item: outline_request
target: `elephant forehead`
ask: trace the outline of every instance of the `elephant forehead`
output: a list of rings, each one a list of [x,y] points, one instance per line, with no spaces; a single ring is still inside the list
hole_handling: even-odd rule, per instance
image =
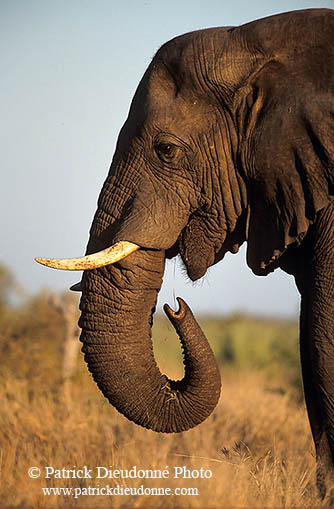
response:
[[[187,94],[182,92],[176,93],[175,89],[161,82],[159,84],[153,83],[146,89],[146,93],[139,93],[130,112],[130,119],[133,114],[137,124],[149,130],[151,127],[165,130],[173,132],[180,131],[180,137],[191,129],[193,130],[195,124],[202,125],[206,123],[206,119],[212,119],[212,116],[216,113],[214,108],[205,100],[191,93]]]
[[[171,111],[171,115],[177,115],[181,116],[197,110],[200,104],[207,101],[206,94],[203,93],[203,84],[200,85],[192,66],[181,58],[177,65],[171,65],[170,59],[165,59],[157,55],[150,64],[141,81],[136,92],[133,103],[137,114],[139,109],[145,114],[152,114],[154,115],[165,114],[166,110]]]
[[[185,99],[181,96],[175,97],[168,97],[154,96],[147,102],[147,120],[150,122],[162,124],[169,124],[190,126],[196,121],[203,117],[204,105],[197,98]]]

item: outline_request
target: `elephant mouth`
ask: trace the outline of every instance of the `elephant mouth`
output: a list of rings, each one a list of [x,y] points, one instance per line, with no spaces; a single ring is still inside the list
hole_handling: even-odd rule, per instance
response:
[[[134,252],[140,249],[148,249],[130,241],[118,241],[110,247],[88,255],[80,257],[63,259],[47,258],[35,258],[36,262],[48,267],[60,270],[79,271],[91,270],[111,265],[124,259]],[[184,250],[182,245],[180,237],[170,248],[166,250],[166,258],[170,259],[180,254],[183,259],[188,271],[189,276],[194,280],[201,276],[205,273],[206,268],[202,267],[199,275],[198,271],[195,272],[188,259],[184,256]],[[70,286],[70,290],[82,292],[82,281]]]
[[[137,250],[146,248],[132,242],[126,241],[118,241],[110,247],[82,257],[61,259],[47,258],[35,258],[36,262],[54,269],[76,271],[74,270],[83,271],[104,267],[113,264],[122,260]],[[191,252],[194,243],[196,250],[199,254],[199,243],[195,243],[188,242],[186,247],[186,243],[184,243],[184,231],[175,243],[165,251],[166,258],[170,259],[180,254],[185,264],[189,276],[193,281],[203,276],[210,265],[216,262],[224,256],[215,258],[213,246],[205,243],[205,250],[202,250],[200,258]],[[73,291],[82,291],[81,282],[74,284],[70,289]],[[224,255],[227,250],[236,253],[239,249],[239,245],[237,242],[233,247],[229,246],[230,249],[225,249]],[[193,255],[190,258],[189,254]]]
[[[237,252],[239,248],[239,242],[226,243],[225,249],[220,246],[220,252],[217,256],[217,246],[209,242],[205,234],[202,229],[196,228],[197,223],[193,221],[189,228],[185,227],[174,244],[164,251],[167,259],[180,255],[186,267],[190,279],[194,281],[204,276],[208,267],[223,258],[224,254],[228,251]],[[146,250],[151,248],[128,241],[121,240],[102,250],[81,257],[61,259],[49,258],[34,258],[38,263],[55,269],[75,271],[82,271],[100,268],[113,264],[122,260],[131,254],[140,249]],[[70,288],[73,291],[82,291],[81,281]]]

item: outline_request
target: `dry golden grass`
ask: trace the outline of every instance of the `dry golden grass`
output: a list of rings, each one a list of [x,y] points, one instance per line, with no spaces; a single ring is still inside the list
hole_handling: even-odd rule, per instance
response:
[[[161,435],[142,429],[126,420],[109,405],[92,381],[81,356],[72,380],[64,380],[66,330],[63,317],[51,294],[46,291],[28,298],[17,307],[12,307],[7,303],[10,285],[2,284],[0,295],[0,384],[2,388],[0,411],[0,507],[74,507],[156,508],[161,507],[225,508],[230,507],[313,507],[322,505],[315,488],[315,463],[311,436],[302,397],[298,348],[298,323],[259,319],[239,315],[219,319],[202,317],[200,322],[222,367],[223,387],[221,401],[213,415],[199,427],[179,435]],[[164,471],[168,465],[169,479],[72,479],[44,478],[46,465],[60,470],[86,467],[94,472],[97,466],[126,470],[136,469]],[[157,315],[153,329],[156,356],[161,369],[174,379],[182,376],[180,346],[171,325]],[[141,487],[170,489],[171,496],[97,496],[96,491],[108,485],[112,488],[118,485],[125,490]],[[212,478],[196,479],[174,478],[175,467],[183,467],[191,471],[212,471]],[[57,489],[72,488],[72,495],[44,494],[43,488]],[[198,495],[176,496],[174,489],[198,489]],[[27,471],[32,467],[40,467],[42,476],[30,479]],[[6,284],[7,273],[0,267],[0,280]],[[62,296],[62,302],[73,301],[73,293]],[[95,495],[84,495],[87,488],[95,489]],[[79,489],[83,495],[77,498],[73,496]]]
[[[314,486],[315,466],[312,441],[304,407],[288,392],[277,391],[260,373],[223,373],[223,388],[221,401],[213,416],[193,430],[177,435],[161,435],[142,429],[126,420],[115,411],[101,395],[85,371],[81,371],[72,384],[68,399],[63,398],[61,384],[51,389],[42,384],[30,383],[29,377],[9,379],[6,384],[0,414],[1,447],[0,456],[0,506],[45,508],[50,507],[176,507],[206,508],[211,507],[300,507],[321,505]],[[31,467],[44,467],[50,465],[59,469],[87,466],[90,470],[100,465],[117,469],[129,469],[135,465],[139,469],[169,469],[170,479],[58,479],[30,478],[27,471]],[[124,487],[158,487],[175,489],[189,487],[198,488],[198,496],[81,496],[76,499],[72,496],[57,495],[45,496],[41,487],[102,487],[108,485],[112,487],[118,484]],[[212,479],[174,479],[174,466],[183,466],[191,470],[212,470]]]

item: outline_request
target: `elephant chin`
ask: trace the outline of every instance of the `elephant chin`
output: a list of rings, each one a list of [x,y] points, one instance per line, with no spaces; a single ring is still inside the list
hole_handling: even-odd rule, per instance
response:
[[[245,210],[238,218],[231,231],[226,232],[222,229],[219,235],[211,239],[208,235],[209,228],[204,219],[197,215],[193,215],[179,237],[177,246],[173,246],[168,253],[168,257],[174,256],[179,252],[186,267],[188,275],[191,280],[195,281],[204,276],[208,268],[223,259],[227,252],[234,254],[238,253],[241,245],[245,242],[246,238],[247,222],[247,210]]]
[[[204,276],[207,270],[215,261],[215,252],[214,247],[208,240],[201,227],[198,227],[198,223],[193,221],[183,231],[179,239],[179,252],[186,267],[189,278],[194,282]]]
[[[194,257],[189,249],[182,258],[185,264],[187,269],[187,273],[189,277],[192,281],[196,281],[201,278],[205,275],[208,267],[214,263],[214,255],[213,250],[208,248],[209,249],[201,249],[200,253],[196,253]]]

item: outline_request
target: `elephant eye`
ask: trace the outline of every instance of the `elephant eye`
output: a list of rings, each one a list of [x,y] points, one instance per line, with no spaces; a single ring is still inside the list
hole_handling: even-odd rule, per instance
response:
[[[160,142],[155,146],[155,150],[160,160],[167,163],[172,161],[175,155],[177,150],[176,146],[170,143],[164,143]]]

